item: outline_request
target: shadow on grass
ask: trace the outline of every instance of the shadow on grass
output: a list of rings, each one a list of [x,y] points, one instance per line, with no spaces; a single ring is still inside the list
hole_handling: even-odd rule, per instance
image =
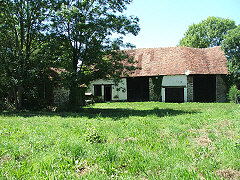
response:
[[[101,117],[106,118],[111,118],[114,120],[118,120],[122,118],[133,116],[145,117],[151,115],[157,116],[158,117],[171,116],[175,116],[190,113],[188,114],[198,113],[199,111],[194,110],[190,111],[180,110],[176,110],[168,108],[166,109],[162,109],[156,108],[148,110],[138,110],[122,108],[111,109],[107,108],[106,109],[96,108],[83,108],[76,113],[68,112],[25,112],[4,112],[0,113],[0,115],[7,116],[18,116],[23,117],[44,116],[58,116],[66,118],[69,117],[86,117],[90,119],[93,118],[97,118]]]

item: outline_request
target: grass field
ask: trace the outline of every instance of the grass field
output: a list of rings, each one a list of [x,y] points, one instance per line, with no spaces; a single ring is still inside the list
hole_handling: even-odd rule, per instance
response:
[[[137,102],[133,103],[104,103],[85,108],[79,113],[65,113],[23,112],[19,113],[9,112],[0,113],[0,179],[76,179],[80,178],[85,179],[216,179],[227,178],[236,179],[240,178],[240,105],[225,103],[192,103],[174,104],[154,102]]]

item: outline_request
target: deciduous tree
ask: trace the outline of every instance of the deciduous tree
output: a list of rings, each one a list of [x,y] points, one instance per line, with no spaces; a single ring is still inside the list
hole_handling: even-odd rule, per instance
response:
[[[57,39],[62,42],[62,45],[64,50],[59,59],[64,62],[65,66],[64,68],[68,70],[68,82],[70,90],[70,103],[73,108],[84,105],[84,98],[83,94],[79,94],[79,85],[87,84],[92,80],[100,78],[119,78],[122,73],[127,70],[131,71],[135,68],[131,65],[134,63],[123,51],[119,51],[123,43],[122,38],[112,41],[111,37],[114,33],[124,35],[130,33],[137,35],[139,31],[138,18],[131,16],[130,17],[123,15],[124,10],[126,10],[127,5],[131,3],[132,0],[69,0],[62,3],[61,8],[55,11],[52,27]],[[127,59],[128,61],[127,65],[122,62]]]
[[[204,48],[216,46],[220,46],[224,38],[224,35],[226,35],[228,31],[235,28],[236,26],[234,21],[229,19],[226,19],[218,17],[209,17],[205,20],[204,20],[197,24],[193,24],[189,27],[184,36],[180,41],[179,45],[182,46],[192,47],[197,48]]]
[[[13,94],[15,105],[17,109],[21,109],[22,105],[22,101],[23,93],[26,92],[26,88],[31,84],[30,82],[32,78],[35,74],[35,67],[32,66],[33,57],[41,47],[48,27],[47,20],[48,16],[50,12],[50,8],[51,4],[49,0],[2,0],[0,8],[0,31],[1,65],[1,69],[3,69],[4,74],[1,76],[4,77],[9,91],[9,94]]]
[[[240,88],[240,26],[239,24],[236,28],[229,31],[228,30],[227,36],[226,34],[222,43],[222,47],[227,57],[229,65],[229,70],[231,73],[233,77],[234,81],[238,88],[239,90]]]

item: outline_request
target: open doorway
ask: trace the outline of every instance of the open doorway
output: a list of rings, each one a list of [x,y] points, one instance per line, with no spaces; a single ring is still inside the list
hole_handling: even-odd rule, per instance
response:
[[[149,99],[149,78],[147,77],[137,77],[133,78],[127,78],[127,97],[128,101],[148,101]]]
[[[127,96],[128,101],[149,101],[149,81],[148,77],[136,77],[134,78],[127,78]]]
[[[168,87],[170,88],[165,88],[165,102],[179,103],[183,103],[184,101],[184,88],[176,87]]]
[[[104,85],[104,101],[111,101],[112,99],[112,85]]]
[[[197,102],[215,102],[216,100],[216,76],[214,75],[196,75],[194,76],[193,77],[193,81],[194,101]]]

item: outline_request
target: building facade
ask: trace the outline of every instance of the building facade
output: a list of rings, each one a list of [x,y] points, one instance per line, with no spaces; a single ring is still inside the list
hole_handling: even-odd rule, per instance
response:
[[[139,49],[127,50],[126,52],[137,61],[137,67],[141,67],[128,77],[123,77],[120,83],[116,84],[111,80],[98,80],[91,82],[91,83],[87,91],[93,93],[94,96],[97,97],[103,101],[151,101],[174,102],[226,102],[226,86],[224,80],[224,76],[228,74],[227,65],[227,61],[224,53],[221,49],[221,47],[205,48],[173,47],[168,48],[159,48]]]

